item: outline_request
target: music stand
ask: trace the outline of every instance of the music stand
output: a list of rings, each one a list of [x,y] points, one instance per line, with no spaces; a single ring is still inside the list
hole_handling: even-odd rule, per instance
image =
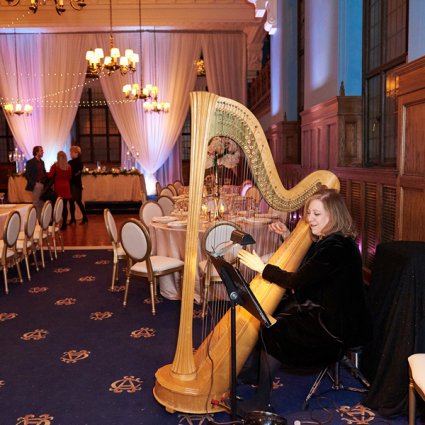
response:
[[[236,305],[240,305],[255,317],[267,327],[271,327],[274,323],[273,318],[270,318],[264,310],[238,269],[229,263],[221,256],[217,256],[210,254],[211,261],[221,278],[225,286],[229,296],[230,301],[231,319],[231,411],[232,421],[236,420],[236,365]]]

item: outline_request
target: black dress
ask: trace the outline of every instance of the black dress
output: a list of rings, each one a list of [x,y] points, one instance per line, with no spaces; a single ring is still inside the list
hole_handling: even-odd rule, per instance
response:
[[[287,289],[289,295],[285,295],[274,314],[278,322],[270,328],[262,330],[262,338],[266,351],[285,365],[298,367],[321,367],[339,359],[343,352],[348,348],[366,344],[371,338],[371,322],[365,301],[361,257],[354,240],[339,234],[334,234],[312,244],[297,272],[287,272],[274,265],[267,265],[262,274],[265,279]]]
[[[69,163],[71,167],[72,173],[70,182],[72,198],[70,205],[71,223],[75,221],[75,201],[82,212],[83,218],[82,222],[87,222],[87,216],[86,211],[84,205],[82,201],[82,192],[83,188],[82,183],[82,176],[83,164],[80,157],[70,160]]]

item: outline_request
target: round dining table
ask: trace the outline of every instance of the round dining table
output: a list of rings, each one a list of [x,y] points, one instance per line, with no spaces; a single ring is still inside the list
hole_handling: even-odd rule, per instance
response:
[[[153,220],[149,226],[150,233],[152,244],[152,255],[158,255],[171,257],[180,259],[184,261],[185,255],[185,247],[187,224],[182,221],[173,221],[169,223],[157,222]],[[280,240],[277,235],[269,231],[268,225],[273,219],[264,217],[250,218],[241,216],[234,219],[229,219],[229,221],[233,221],[241,227],[243,231],[250,234],[257,243],[245,248],[249,250],[253,249],[261,256],[276,252]],[[197,304],[201,302],[202,287],[201,283],[204,272],[200,265],[201,261],[206,259],[201,249],[201,242],[202,236],[207,229],[216,223],[215,221],[203,221],[199,229],[199,240],[197,252],[198,264],[195,282],[195,288],[194,299]],[[159,280],[160,292],[162,296],[168,299],[175,300],[181,299],[181,283],[179,273],[174,273],[176,274],[163,276]]]
[[[1,204],[0,207],[0,229],[3,235],[3,230],[9,213],[13,211],[17,211],[20,215],[21,219],[21,230],[24,230],[24,226],[27,213],[28,209],[32,204]]]

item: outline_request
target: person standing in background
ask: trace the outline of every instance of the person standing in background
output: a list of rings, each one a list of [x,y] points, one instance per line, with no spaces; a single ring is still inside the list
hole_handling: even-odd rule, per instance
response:
[[[42,210],[44,202],[40,198],[41,195],[44,189],[44,184],[47,176],[45,167],[44,162],[42,159],[44,151],[42,146],[34,146],[33,151],[33,158],[29,160],[26,164],[26,170],[25,175],[27,182],[25,189],[27,191],[32,191],[32,196],[33,204],[36,209],[38,219],[40,220]]]
[[[72,158],[69,162],[72,171],[71,182],[70,180],[72,198],[70,202],[70,213],[71,217],[70,224],[76,224],[75,215],[75,202],[80,209],[83,216],[82,220],[80,224],[84,224],[88,222],[87,214],[84,205],[82,201],[82,192],[83,188],[82,183],[82,178],[83,164],[81,158],[81,147],[74,145],[70,148],[71,159]]]
[[[72,196],[71,195],[70,185],[71,173],[71,167],[68,163],[66,153],[60,150],[57,155],[57,161],[52,166],[48,174],[49,178],[54,180],[54,185],[55,191],[59,197],[63,197],[63,202],[62,223],[61,230],[65,230],[67,226],[67,220],[68,212],[67,205],[71,200]]]

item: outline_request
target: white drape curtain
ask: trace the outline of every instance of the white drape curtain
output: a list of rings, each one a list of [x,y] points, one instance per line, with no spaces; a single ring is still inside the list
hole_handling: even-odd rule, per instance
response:
[[[245,105],[246,103],[246,65],[246,38],[245,34],[239,33],[225,33],[223,34],[205,34],[201,35],[201,44],[206,72],[206,78],[208,90],[219,95],[233,99]],[[180,168],[172,172],[172,164],[181,164],[181,153],[180,149],[174,149],[170,154],[169,159],[159,171],[155,175],[161,183],[168,183],[180,178]]]
[[[221,96],[228,97],[246,105],[247,78],[246,69],[247,65],[246,58],[246,35],[241,33],[225,34],[202,34],[202,49],[205,67],[208,90]]]
[[[17,45],[19,80],[19,93],[22,101],[28,101],[33,105],[34,109],[32,116],[6,116],[18,148],[25,154],[26,159],[32,158],[32,146],[43,145],[45,153],[44,157],[47,168],[53,163],[59,150],[65,150],[69,144],[70,130],[74,121],[85,80],[86,63],[84,59],[84,53],[92,42],[92,36],[85,34],[16,34]],[[3,103],[16,102],[18,94],[16,87],[14,35],[3,35],[0,39],[0,67],[7,72],[0,73],[0,88]]]
[[[175,166],[174,171],[165,173],[159,169],[165,164],[168,168],[180,161],[178,148],[174,149],[179,137],[189,109],[189,92],[195,89],[196,77],[195,60],[199,58],[202,50],[205,62],[207,83],[210,91],[246,104],[246,36],[238,33],[214,34],[147,32],[142,33],[142,49],[138,32],[114,34],[116,46],[124,53],[125,48],[131,48],[140,54],[141,61],[134,75],[121,76],[117,71],[112,76],[101,75],[100,82],[112,114],[128,150],[138,157],[141,169],[145,174],[147,185],[152,185],[155,180],[154,174],[173,180],[180,177],[179,167]],[[86,68],[85,53],[89,48],[103,47],[106,53],[109,48],[109,34],[16,34],[19,76],[19,92],[22,101],[27,100],[34,105],[33,115],[26,117],[11,116],[7,118],[18,146],[29,160],[32,155],[32,146],[43,145],[47,167],[54,162],[58,151],[66,149],[69,143],[71,129],[85,82],[85,72]],[[124,100],[122,86],[129,82],[140,82],[142,74],[144,83],[156,84],[159,88],[159,100],[170,101],[172,112],[168,114],[144,113],[142,101],[132,102]],[[0,91],[3,104],[17,99],[15,61],[14,34],[0,36],[0,68],[7,72],[0,72]]]
[[[107,100],[112,114],[124,141],[134,157],[138,154],[140,165],[144,174],[149,193],[153,191],[155,179],[154,174],[165,162],[169,156],[181,132],[189,108],[189,98],[188,94],[195,86],[196,74],[195,61],[200,55],[200,36],[196,34],[185,34],[144,32],[142,38],[142,44],[141,64],[134,75],[124,77],[118,74],[110,77],[101,79],[101,86]],[[144,113],[142,101],[132,102],[123,101],[122,87],[127,82],[133,81],[140,83],[141,71],[143,75],[143,84],[151,83],[159,86],[159,93],[158,100],[171,100],[172,114]],[[122,49],[132,45],[134,50],[138,51],[138,34],[121,33],[116,35],[115,40],[116,46]],[[156,73],[155,70],[155,42],[156,44]]]

